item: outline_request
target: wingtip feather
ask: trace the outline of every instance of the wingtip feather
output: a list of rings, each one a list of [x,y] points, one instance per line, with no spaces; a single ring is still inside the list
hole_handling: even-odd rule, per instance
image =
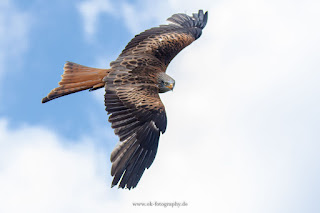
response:
[[[41,103],[45,103],[49,101],[50,100],[46,97],[44,97],[41,102]]]
[[[206,25],[207,22],[208,12],[204,13],[203,10],[199,10],[198,13],[195,13],[190,16],[187,15],[182,13],[175,14],[168,18],[167,20],[175,24],[186,27],[195,27],[203,29]]]

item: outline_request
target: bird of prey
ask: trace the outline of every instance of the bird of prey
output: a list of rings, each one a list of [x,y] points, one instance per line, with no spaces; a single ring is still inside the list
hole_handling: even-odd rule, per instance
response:
[[[170,61],[183,49],[201,36],[202,29],[206,26],[208,15],[201,10],[198,12],[190,16],[181,13],[173,15],[167,19],[171,23],[149,29],[137,35],[130,41],[122,52],[115,61],[111,62],[109,69],[101,69],[84,66],[71,62],[67,62],[64,66],[64,72],[58,87],[52,90],[47,96],[42,99],[42,103],[73,93],[89,89],[90,91],[105,87],[105,104],[111,126],[114,130],[115,134],[119,136],[119,142],[112,152],[110,158],[112,163],[111,174],[113,176],[112,187],[116,185],[120,188],[126,188],[130,189],[136,187],[145,169],[150,167],[156,156],[160,134],[165,132],[167,124],[167,120],[165,108],[158,94],[173,90],[175,84],[175,80],[165,73]]]

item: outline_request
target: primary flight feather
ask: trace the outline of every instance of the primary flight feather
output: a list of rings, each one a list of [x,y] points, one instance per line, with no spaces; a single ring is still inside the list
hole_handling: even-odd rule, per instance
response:
[[[134,37],[128,44],[116,60],[110,63],[110,69],[102,69],[87,67],[71,62],[67,62],[64,67],[64,72],[58,87],[52,90],[47,96],[42,99],[42,104],[59,97],[84,90],[90,89],[90,91],[104,87],[106,92],[105,95],[105,102],[106,110],[109,115],[109,121],[120,141],[111,154],[111,160],[112,164],[111,173],[113,177],[112,186],[118,185],[121,188],[126,188],[130,189],[136,187],[145,169],[150,167],[154,160],[157,151],[160,134],[165,132],[167,123],[165,108],[158,94],[173,90],[175,83],[174,79],[165,73],[170,61],[183,49],[201,36],[202,30],[207,22],[208,14],[199,9],[199,12],[189,16],[185,14],[175,14],[168,19],[171,23],[167,25],[162,25],[145,31]]]

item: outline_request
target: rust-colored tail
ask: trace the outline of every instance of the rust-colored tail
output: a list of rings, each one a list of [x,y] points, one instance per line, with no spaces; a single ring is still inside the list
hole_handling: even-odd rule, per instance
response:
[[[67,62],[64,66],[64,72],[62,76],[62,80],[59,82],[59,86],[51,91],[47,96],[42,99],[42,103],[45,103],[56,98],[73,93],[88,89],[93,90],[98,89],[104,87],[105,82],[103,82],[103,78],[109,73],[109,69],[101,69],[88,67],[84,66],[71,62]]]

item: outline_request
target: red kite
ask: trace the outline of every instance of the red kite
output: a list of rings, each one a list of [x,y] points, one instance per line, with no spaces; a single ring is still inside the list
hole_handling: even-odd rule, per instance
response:
[[[162,25],[145,31],[134,37],[128,44],[116,60],[110,63],[111,69],[100,69],[83,66],[72,62],[67,62],[64,67],[64,72],[58,87],[52,90],[42,101],[42,104],[59,97],[84,90],[92,91],[104,87],[105,89],[105,102],[106,110],[115,133],[120,138],[120,142],[111,153],[111,161],[112,163],[111,174],[114,178],[112,182],[112,187],[119,184],[119,188],[126,188],[130,189],[136,187],[145,169],[150,167],[153,162],[156,155],[160,134],[165,132],[167,123],[165,108],[158,94],[173,90],[175,83],[174,79],[165,73],[170,61],[183,49],[201,36],[202,30],[207,23],[208,13],[204,14],[202,10],[192,16],[184,14],[175,14],[168,19],[171,23],[167,25]]]

